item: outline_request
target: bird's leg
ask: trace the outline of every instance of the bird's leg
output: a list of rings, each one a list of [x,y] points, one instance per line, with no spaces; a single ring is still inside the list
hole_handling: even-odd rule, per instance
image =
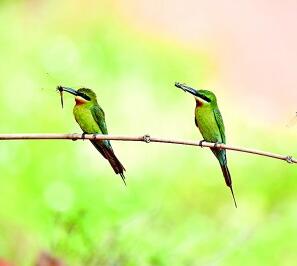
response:
[[[82,134],[82,139],[85,140],[86,138],[85,137],[86,133],[84,131]]]
[[[198,142],[200,143],[198,144],[202,149],[203,145],[202,147],[203,142],[206,142],[206,140],[202,140]]]

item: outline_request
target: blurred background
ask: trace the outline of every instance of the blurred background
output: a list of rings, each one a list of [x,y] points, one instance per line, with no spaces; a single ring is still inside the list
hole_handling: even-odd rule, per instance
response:
[[[155,136],[193,140],[201,140],[200,135],[194,124],[194,99],[173,86],[175,81],[184,82],[196,88],[210,89],[217,95],[219,106],[224,118],[228,143],[235,145],[297,156],[296,126],[286,127],[296,112],[297,87],[297,32],[296,1],[198,1],[116,0],[14,1],[2,0],[0,4],[1,97],[0,102],[1,133],[56,133],[81,132],[72,115],[74,98],[65,94],[65,109],[61,109],[59,96],[55,90],[57,85],[92,88],[97,93],[99,102],[105,111],[110,134],[141,135],[148,133]],[[239,208],[235,210],[229,190],[225,185],[218,163],[208,149],[173,145],[124,142],[113,142],[114,150],[126,168],[128,187],[124,187],[109,165],[87,141],[1,141],[0,146],[0,266],[6,261],[14,266],[45,265],[45,256],[56,257],[56,265],[158,265],[295,265],[297,236],[297,167],[280,161],[228,151],[229,165]]]

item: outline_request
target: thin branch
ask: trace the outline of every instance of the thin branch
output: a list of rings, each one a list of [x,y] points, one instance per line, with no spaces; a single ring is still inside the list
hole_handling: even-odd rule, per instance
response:
[[[0,134],[0,140],[61,140],[68,139],[73,141],[86,139],[91,140],[104,140],[127,141],[137,141],[149,143],[153,142],[160,143],[176,144],[181,145],[196,146],[212,148],[229,150],[247,153],[277,159],[285,161],[292,164],[297,164],[297,159],[291,157],[293,156],[276,154],[268,152],[253,149],[237,147],[223,144],[218,144],[206,142],[189,141],[151,137],[150,135],[136,136],[105,135],[95,134],[94,135],[86,134],[87,135],[74,133],[75,134]]]

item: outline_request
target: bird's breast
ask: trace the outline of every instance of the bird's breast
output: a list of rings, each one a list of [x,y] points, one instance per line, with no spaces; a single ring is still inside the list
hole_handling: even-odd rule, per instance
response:
[[[87,133],[100,133],[100,129],[98,125],[94,119],[90,109],[89,108],[85,108],[84,105],[76,105],[73,110],[73,112],[75,119],[83,131]]]
[[[222,142],[219,129],[216,120],[214,116],[213,111],[211,108],[203,107],[197,108],[196,106],[195,111],[195,121],[201,133],[201,134],[206,141],[215,142]]]

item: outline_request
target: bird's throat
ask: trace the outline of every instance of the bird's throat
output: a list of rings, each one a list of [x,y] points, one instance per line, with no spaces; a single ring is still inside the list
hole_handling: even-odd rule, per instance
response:
[[[196,98],[195,97],[196,104],[196,108],[202,107],[203,106],[203,102]]]
[[[80,96],[76,96],[75,99],[76,105],[81,105],[86,103],[89,102]]]

